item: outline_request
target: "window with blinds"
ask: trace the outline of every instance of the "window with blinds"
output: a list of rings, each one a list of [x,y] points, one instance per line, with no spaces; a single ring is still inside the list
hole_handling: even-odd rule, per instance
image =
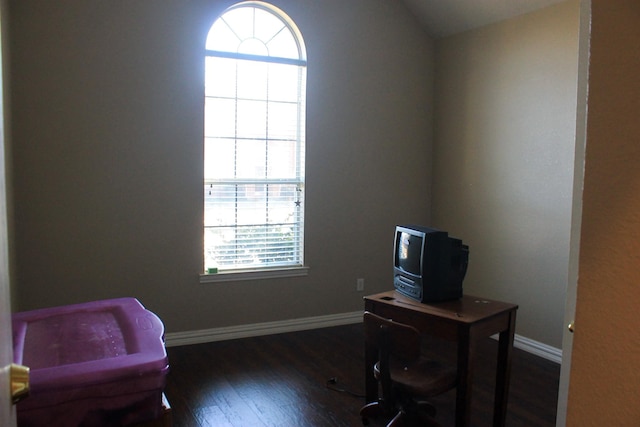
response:
[[[304,175],[306,56],[301,34],[290,19],[280,10],[266,3],[249,1],[230,7],[211,26],[206,40],[205,63],[204,182],[204,271],[214,268],[219,271],[254,270],[302,266],[304,262]]]

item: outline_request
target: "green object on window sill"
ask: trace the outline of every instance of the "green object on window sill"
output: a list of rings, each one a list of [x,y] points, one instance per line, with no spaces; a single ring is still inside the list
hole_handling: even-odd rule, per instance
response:
[[[208,268],[207,270],[207,274],[217,274],[218,272],[218,268]]]

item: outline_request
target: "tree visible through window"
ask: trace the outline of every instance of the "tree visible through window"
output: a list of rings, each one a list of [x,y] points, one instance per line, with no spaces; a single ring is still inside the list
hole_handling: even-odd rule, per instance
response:
[[[306,56],[302,38],[294,23],[280,10],[266,3],[250,1],[231,6],[211,26],[206,40],[205,65],[204,182],[204,267],[228,270],[302,266],[304,241],[304,175]]]

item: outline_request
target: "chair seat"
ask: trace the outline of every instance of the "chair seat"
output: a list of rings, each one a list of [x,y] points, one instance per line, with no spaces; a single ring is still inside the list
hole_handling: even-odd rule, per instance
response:
[[[386,427],[394,427],[414,425],[427,426],[438,426],[435,419],[436,409],[426,400],[455,388],[457,376],[456,369],[424,357],[422,353],[420,332],[412,326],[396,322],[366,311],[364,315],[365,333],[365,342],[378,350],[378,361],[373,367],[373,373],[382,388],[382,398],[367,404],[359,411],[364,425],[370,417],[389,416],[395,412],[396,414]]]
[[[427,398],[436,396],[452,389],[456,387],[456,370],[433,360],[427,359],[422,357],[415,362],[405,363],[393,358],[390,359],[390,375],[395,387],[406,393]],[[380,371],[379,362],[374,365],[374,375],[378,380],[380,377]]]

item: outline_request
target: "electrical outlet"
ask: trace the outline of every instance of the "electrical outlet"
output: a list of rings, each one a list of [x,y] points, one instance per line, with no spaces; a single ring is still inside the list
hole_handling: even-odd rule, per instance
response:
[[[363,291],[364,291],[364,278],[358,278],[356,282],[356,291],[360,292]]]

